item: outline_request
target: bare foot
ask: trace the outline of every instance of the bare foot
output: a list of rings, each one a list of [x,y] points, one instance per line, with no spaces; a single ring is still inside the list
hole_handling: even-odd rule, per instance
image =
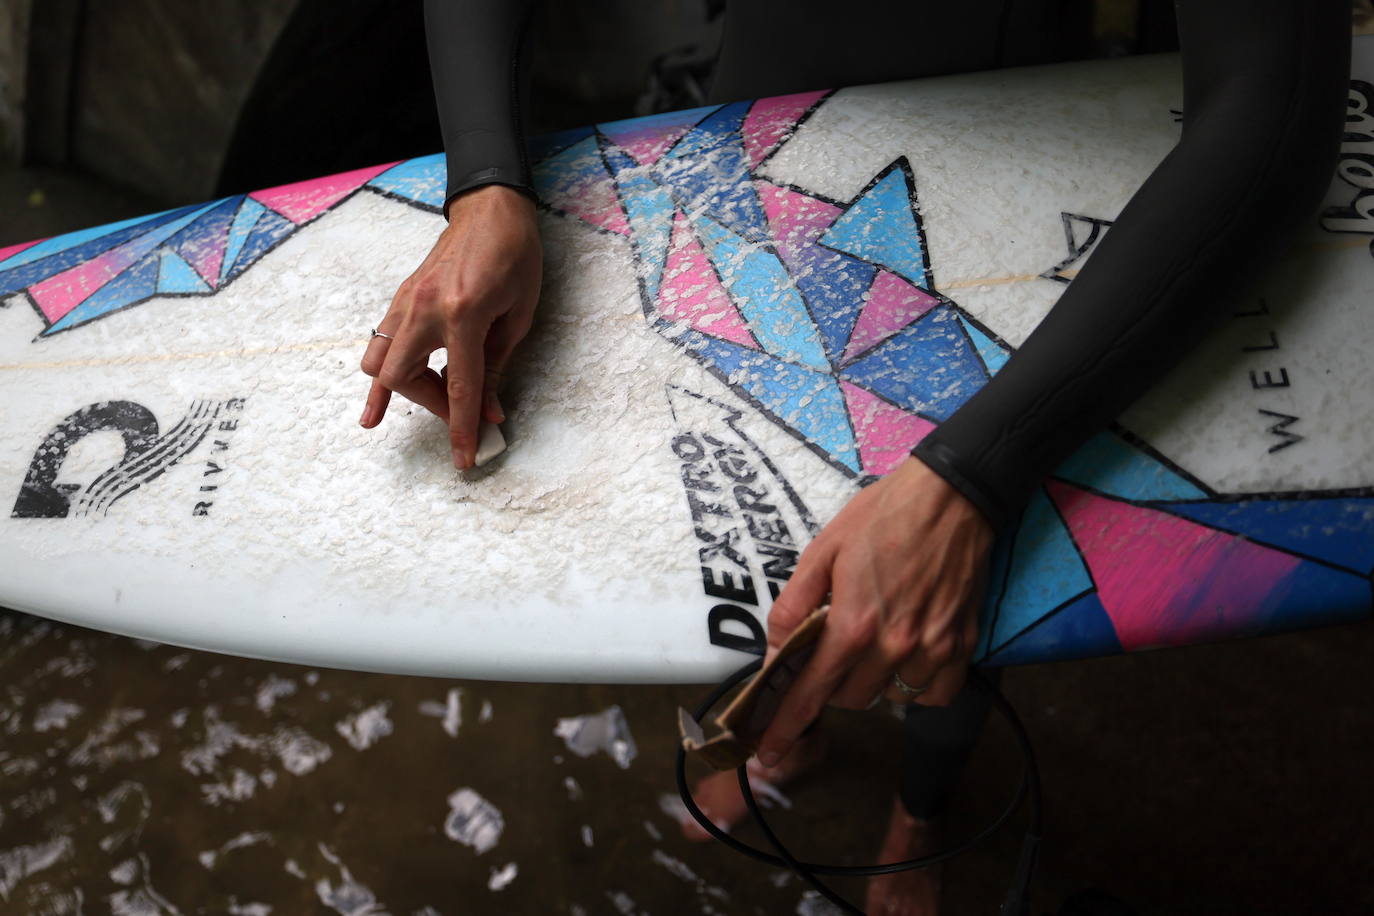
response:
[[[797,742],[792,752],[774,767],[765,767],[755,758],[750,759],[746,767],[752,791],[764,807],[770,798],[779,799],[787,807],[787,802],[778,791],[781,786],[816,766],[824,757],[829,745],[829,737],[818,729]],[[714,825],[727,832],[748,815],[747,805],[739,789],[736,771],[717,772],[700,780],[693,788],[693,798]],[[683,835],[695,843],[712,838],[689,814],[682,824]]]
[[[870,916],[938,916],[941,887],[941,865],[869,878],[865,907]],[[912,859],[937,851],[941,839],[937,823],[916,818],[909,814],[898,797],[894,802],[887,832],[877,859],[882,864]]]

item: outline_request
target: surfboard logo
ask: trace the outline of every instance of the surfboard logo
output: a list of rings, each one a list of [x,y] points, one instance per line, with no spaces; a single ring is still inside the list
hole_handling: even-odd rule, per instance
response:
[[[704,395],[671,384],[666,390],[677,433],[669,444],[678,465],[696,542],[704,593],[711,605],[707,615],[709,639],[714,645],[759,654],[766,649],[766,634],[758,618],[759,608],[772,603],[791,576],[803,548],[820,527],[812,512],[767,454],[739,427],[742,411]]]
[[[1352,80],[1348,91],[1346,121],[1336,175],[1343,184],[1354,192],[1346,205],[1326,208],[1319,221],[1324,230],[1335,233],[1356,233],[1374,236],[1374,115],[1371,111],[1371,103],[1374,99],[1374,85],[1362,80]],[[1370,253],[1374,256],[1374,238],[1370,244]]]
[[[224,434],[236,428],[245,400],[240,398],[221,401],[196,400],[183,418],[162,433],[155,415],[145,406],[125,399],[92,403],[69,414],[47,434],[36,450],[10,516],[17,518],[102,517],[118,501],[158,477],[193,452],[214,430]],[[116,433],[123,439],[124,451],[120,459],[87,482],[63,480],[64,465],[77,443],[91,435],[107,431]]]

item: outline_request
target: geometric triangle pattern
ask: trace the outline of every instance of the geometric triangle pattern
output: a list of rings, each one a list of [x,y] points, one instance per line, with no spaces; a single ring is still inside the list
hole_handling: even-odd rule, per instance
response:
[[[898,160],[877,176],[821,238],[821,244],[886,268],[919,286],[930,286],[915,196],[914,180],[904,160]]]
[[[757,172],[825,97],[821,93],[695,110],[688,114],[599,125],[594,134],[626,219],[648,324],[699,362],[749,404],[842,472],[865,481],[892,471],[916,444],[1006,365],[1013,351],[1001,338],[934,289],[912,172],[904,159],[890,164],[848,203],[773,182]],[[1026,505],[1020,525],[997,543],[976,658],[983,664],[1029,663],[1280,628],[1368,613],[1374,550],[1374,499],[1339,498],[1220,500],[1189,475],[1117,432],[1107,431],[1070,456]],[[556,201],[561,186],[579,171],[560,153],[593,133],[552,144],[540,171],[540,192],[553,207],[604,230],[603,204],[576,214]]]

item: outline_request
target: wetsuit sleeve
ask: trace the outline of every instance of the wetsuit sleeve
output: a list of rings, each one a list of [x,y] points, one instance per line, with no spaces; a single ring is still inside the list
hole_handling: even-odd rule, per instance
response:
[[[534,196],[522,125],[523,96],[527,94],[528,70],[522,49],[534,0],[425,0],[426,37],[432,78],[445,149],[448,175],[444,210],[457,194],[485,184],[502,183]]]
[[[1336,162],[1343,125],[1350,47],[1349,4],[1341,0],[1185,0],[1177,5],[1183,62],[1184,118],[1181,140],[1136,193],[1051,312],[994,378],[912,451],[972,501],[1000,529],[1014,521],[1036,484],[1072,451],[1140,396],[1226,315],[1242,282],[1283,250],[1299,226],[1319,205]]]

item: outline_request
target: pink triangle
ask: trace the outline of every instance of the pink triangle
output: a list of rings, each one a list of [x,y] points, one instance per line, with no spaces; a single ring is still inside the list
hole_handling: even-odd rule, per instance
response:
[[[18,244],[6,247],[0,248],[0,266],[6,260],[39,243],[47,239],[39,239],[32,241]]]
[[[161,240],[155,233],[149,233],[127,242],[96,257],[87,260],[29,287],[27,291],[50,324],[54,323],[64,317],[93,294],[139,261],[160,244]]]
[[[908,455],[911,449],[934,428],[935,424],[914,414],[909,413],[846,381],[840,380],[859,448],[864,473],[884,475],[896,468]]]
[[[724,289],[701,244],[697,239],[684,215],[679,211],[676,216],[668,255],[662,281],[659,289],[657,306],[659,314],[670,321],[680,321],[705,334],[755,349],[758,345],[739,312]]]
[[[1273,591],[1302,563],[1298,558],[1166,513],[1105,497],[1052,479],[1044,484],[1065,521],[1096,583],[1099,596],[1126,651],[1168,645],[1188,644],[1239,634],[1259,623],[1256,619]]]
[[[625,214],[618,197],[613,179],[601,168],[577,173],[578,177],[570,182],[561,180],[542,190],[541,199],[550,206],[597,227],[629,237],[630,230]]]
[[[828,90],[758,100],[751,108],[742,125],[742,131],[750,168],[755,168],[787,135],[806,111],[827,94]]]
[[[797,191],[757,179],[755,186],[781,255],[789,260],[800,247],[814,242],[843,212],[840,208]]]
[[[394,162],[253,192],[248,196],[277,212],[297,225],[307,222],[330,208],[376,176],[397,164]]]
[[[938,304],[938,299],[888,270],[879,270],[868,292],[869,298],[857,320],[841,361],[851,360],[925,313]]]

